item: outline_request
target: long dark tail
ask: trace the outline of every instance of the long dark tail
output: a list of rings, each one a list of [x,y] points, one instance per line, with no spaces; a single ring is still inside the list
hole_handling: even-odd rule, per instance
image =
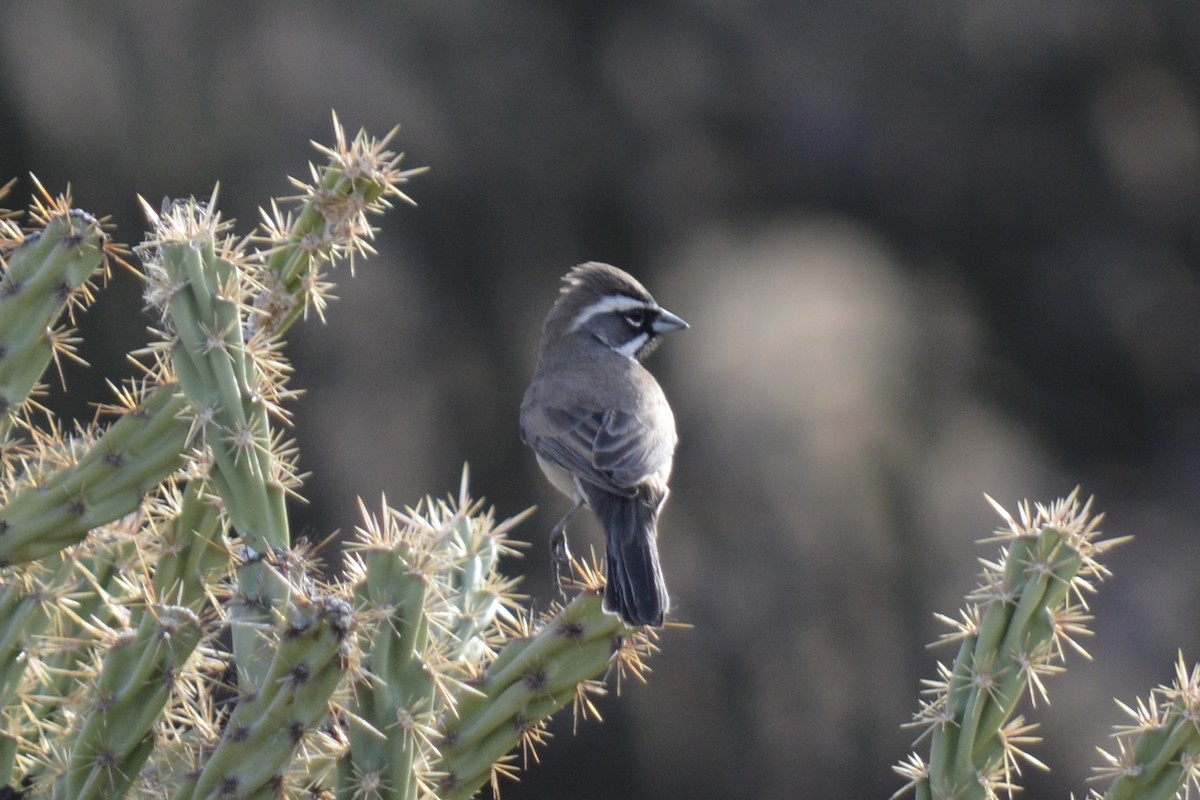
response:
[[[607,583],[605,588],[604,609],[618,614],[628,625],[660,627],[669,606],[669,599],[659,562],[656,539],[657,518],[667,494],[665,487],[649,483],[641,486],[634,497],[624,497],[595,489],[589,491],[589,503],[605,529],[606,541]]]

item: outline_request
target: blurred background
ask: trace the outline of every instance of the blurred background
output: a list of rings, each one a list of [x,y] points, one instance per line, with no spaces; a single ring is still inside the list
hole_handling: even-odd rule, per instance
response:
[[[406,165],[433,167],[407,187],[418,203],[379,220],[378,255],[340,279],[328,325],[297,326],[289,351],[303,396],[294,406],[310,505],[294,509],[297,530],[316,538],[356,525],[355,496],[405,503],[454,490],[463,463],[502,517],[539,505],[518,532],[532,544],[516,569],[539,607],[552,601],[545,535],[566,508],[518,441],[516,419],[542,319],[570,265],[598,259],[626,267],[693,328],[671,338],[650,362],[674,405],[681,434],[673,496],[661,524],[663,559],[678,619],[692,627],[665,631],[649,682],[602,701],[605,725],[558,723],[554,740],[507,798],[887,797],[902,784],[890,767],[909,751],[920,680],[953,652],[924,647],[941,632],[932,612],[954,613],[995,545],[975,544],[1000,522],[982,498],[1052,500],[1080,485],[1107,512],[1106,533],[1137,536],[1107,559],[1114,574],[1093,601],[1092,663],[1071,654],[1066,674],[1048,681],[1053,704],[1033,712],[1047,741],[1033,750],[1054,772],[1027,774],[1028,797],[1081,795],[1124,702],[1169,679],[1176,652],[1200,661],[1200,540],[1200,5],[1193,0],[792,0],[689,0],[645,2],[168,3],[3,2],[0,32],[0,180],[22,178],[10,208],[27,203],[31,170],[55,193],[71,184],[79,206],[114,220],[117,238],[134,245],[145,233],[134,197],[206,195],[221,181],[221,209],[249,233],[268,198],[292,193],[286,175],[305,175],[311,140],[330,141],[332,108],[347,126],[382,134],[399,122]],[[123,355],[146,341],[138,282],[120,272],[81,323],[91,369],[68,367],[69,394],[55,393],[55,407],[82,418],[105,393],[103,377],[130,373]],[[599,541],[590,519],[572,525],[575,550]]]

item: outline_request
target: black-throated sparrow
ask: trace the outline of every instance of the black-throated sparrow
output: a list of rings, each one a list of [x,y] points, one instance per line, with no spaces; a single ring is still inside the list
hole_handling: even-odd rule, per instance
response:
[[[658,345],[662,333],[689,327],[684,320],[661,307],[641,284],[626,272],[606,264],[591,262],[575,267],[564,276],[562,290],[544,322],[534,376],[521,404],[520,425],[521,439],[534,449],[539,464],[553,485],[576,502],[552,531],[551,545],[557,559],[566,559],[565,524],[583,503],[589,505],[605,530],[607,574],[604,605],[630,625],[661,626],[668,607],[668,596],[659,565],[656,540],[656,521],[666,499],[677,438],[673,414],[657,381],[640,363]]]

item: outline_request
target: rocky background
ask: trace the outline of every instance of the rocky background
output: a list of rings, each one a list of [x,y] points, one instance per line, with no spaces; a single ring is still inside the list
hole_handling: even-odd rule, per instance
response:
[[[328,140],[332,107],[349,128],[384,133],[398,121],[408,166],[432,165],[410,188],[420,205],[383,218],[375,258],[345,276],[328,325],[297,328],[290,351],[304,395],[294,406],[311,504],[294,512],[313,539],[356,524],[355,495],[404,502],[453,490],[463,461],[470,461],[474,487],[508,515],[536,502],[541,510],[519,530],[529,541],[525,587],[540,607],[553,599],[544,537],[567,503],[545,483],[516,435],[517,406],[533,365],[538,329],[565,269],[584,260],[605,260],[629,269],[693,328],[670,339],[651,362],[676,409],[683,444],[660,542],[678,619],[692,627],[665,631],[651,679],[601,703],[605,725],[561,723],[541,760],[505,798],[886,798],[902,783],[889,768],[908,752],[920,681],[953,652],[924,647],[941,632],[932,612],[954,613],[994,545],[976,546],[999,522],[982,498],[1052,500],[1079,485],[1107,512],[1106,531],[1137,536],[1109,558],[1114,575],[1094,601],[1093,662],[1071,654],[1066,675],[1049,679],[1053,706],[1036,709],[1046,741],[1033,750],[1054,772],[1026,771],[1029,797],[1081,795],[1124,702],[1169,679],[1176,652],[1200,661],[1200,391],[1200,6],[1192,0],[893,0],[682,0],[675,2],[150,3],[5,2],[0,9],[0,180],[23,178],[8,207],[24,206],[33,172],[54,192],[71,183],[79,206],[114,218],[117,238],[136,244],[145,231],[134,198],[208,194],[220,179],[222,209],[249,233],[269,196],[290,193],[284,176],[304,171],[309,139]],[[67,365],[69,393],[53,392],[53,407],[82,418],[107,395],[102,378],[130,374],[123,354],[147,341],[137,281],[120,273],[81,324],[90,370]],[[573,525],[576,550],[598,540],[591,522]]]

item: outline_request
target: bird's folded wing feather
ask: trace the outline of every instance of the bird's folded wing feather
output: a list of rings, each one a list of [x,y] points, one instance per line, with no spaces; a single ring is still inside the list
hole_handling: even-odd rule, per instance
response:
[[[602,411],[576,406],[569,409],[543,407],[535,424],[523,431],[525,438],[541,456],[585,480],[615,494],[634,497],[637,485],[660,469],[664,460],[669,462],[672,444],[651,435],[646,426],[633,414],[621,411]]]

